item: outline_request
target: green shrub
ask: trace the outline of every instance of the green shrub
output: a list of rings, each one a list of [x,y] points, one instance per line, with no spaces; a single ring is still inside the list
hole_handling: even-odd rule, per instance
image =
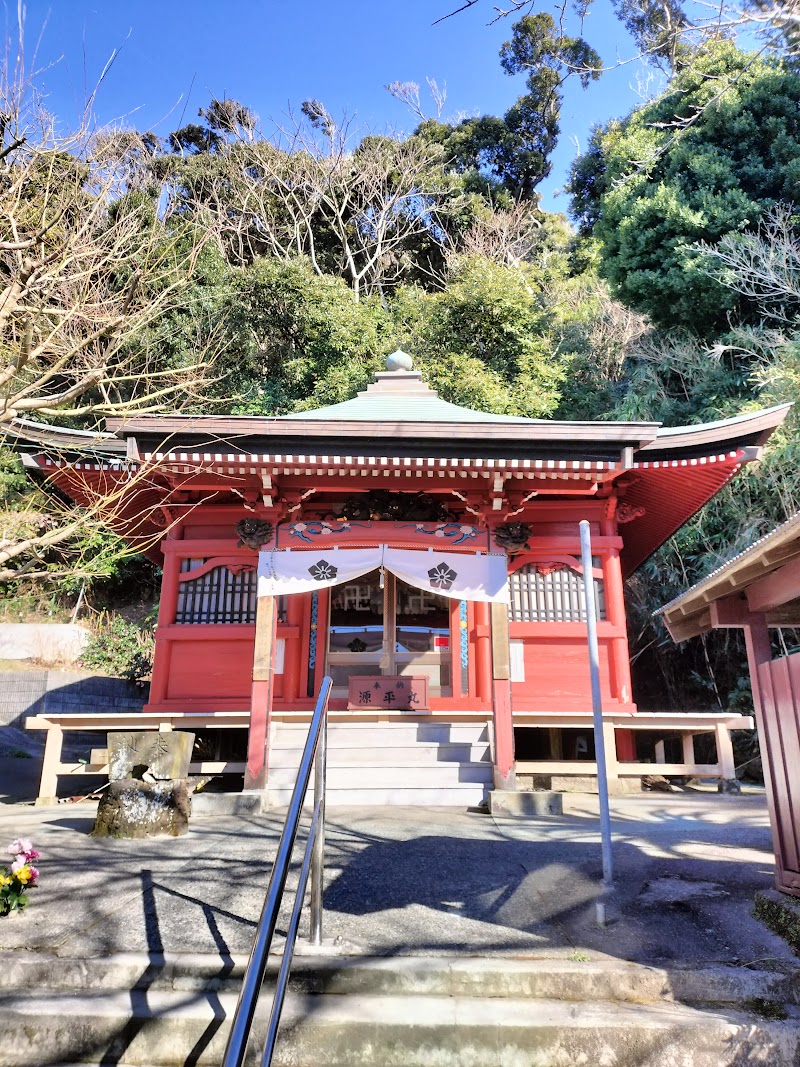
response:
[[[152,667],[154,644],[153,633],[138,626],[119,615],[101,617],[100,625],[87,642],[81,657],[81,665],[97,669],[108,675],[124,678],[130,682],[141,683],[149,674]]]

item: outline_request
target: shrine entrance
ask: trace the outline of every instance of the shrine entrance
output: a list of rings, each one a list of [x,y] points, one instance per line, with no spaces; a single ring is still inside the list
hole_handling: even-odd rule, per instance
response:
[[[327,671],[334,681],[333,697],[348,697],[351,678],[379,675],[426,677],[429,696],[452,697],[451,651],[454,620],[457,635],[459,602],[411,585],[388,572],[378,569],[331,589],[327,652]]]

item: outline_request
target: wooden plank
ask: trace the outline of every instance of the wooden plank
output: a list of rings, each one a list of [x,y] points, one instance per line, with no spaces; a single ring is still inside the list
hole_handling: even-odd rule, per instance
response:
[[[493,676],[495,680],[510,680],[510,658],[508,608],[506,604],[494,603],[491,606],[491,624],[492,646]]]
[[[800,851],[800,779],[800,763],[795,762],[798,758],[796,744],[800,738],[800,654],[793,654],[785,658],[792,692],[792,703],[782,713],[780,722],[782,735],[791,738],[793,742],[791,749],[785,746],[784,750],[788,768],[788,777],[791,783],[792,809],[789,813],[790,824]],[[799,869],[793,867],[793,871],[797,874]]]
[[[722,777],[722,770],[719,764],[675,764],[633,763],[617,763],[617,777],[633,777],[656,774],[667,776],[709,777]],[[516,773],[544,775],[597,775],[597,770],[595,761],[516,761]]]
[[[800,559],[795,559],[750,585],[747,590],[747,602],[752,612],[766,612],[774,610],[800,596]]]
[[[256,630],[253,661],[252,681],[266,681],[271,678],[273,670],[274,636],[275,626],[275,598],[271,596],[258,597],[258,602],[256,618]]]
[[[773,661],[764,661],[758,665],[758,684],[761,696],[761,716],[760,731],[762,762],[765,769],[765,779],[772,802],[771,810],[774,848],[779,855],[780,866],[798,870],[798,852],[796,839],[791,823],[791,805],[786,776],[787,770],[782,748],[779,710],[780,702],[779,687],[781,682],[774,669]]]
[[[63,738],[63,730],[57,726],[50,726],[46,738],[37,803],[46,803],[57,796],[57,785],[58,767],[61,761],[61,754]]]

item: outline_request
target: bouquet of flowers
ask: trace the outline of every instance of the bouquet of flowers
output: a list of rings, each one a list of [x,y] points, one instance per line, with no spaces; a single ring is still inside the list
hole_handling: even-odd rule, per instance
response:
[[[14,859],[0,870],[0,917],[8,915],[16,909],[22,910],[28,903],[27,891],[37,885],[39,872],[32,862],[39,858],[40,854],[27,839],[16,839],[8,846],[7,851]]]

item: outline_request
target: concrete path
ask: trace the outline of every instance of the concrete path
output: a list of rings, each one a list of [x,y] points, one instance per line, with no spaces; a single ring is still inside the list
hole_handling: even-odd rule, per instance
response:
[[[651,963],[730,963],[782,970],[797,964],[789,948],[751,917],[754,891],[772,887],[773,868],[766,806],[762,796],[732,797],[698,793],[612,798],[616,884],[614,919],[604,930],[596,926],[594,907],[601,870],[596,796],[567,796],[565,817],[536,821],[494,818],[478,813],[422,808],[338,809],[329,813],[325,933],[344,953],[508,955],[532,957],[612,958]],[[31,894],[31,906],[23,916],[0,921],[0,949],[27,948],[83,957],[123,951],[247,953],[257,921],[282,820],[281,815],[195,818],[186,838],[145,841],[92,839],[94,811],[89,804],[44,809],[8,803],[0,807],[0,848],[17,835],[30,836],[41,852],[41,887]]]

